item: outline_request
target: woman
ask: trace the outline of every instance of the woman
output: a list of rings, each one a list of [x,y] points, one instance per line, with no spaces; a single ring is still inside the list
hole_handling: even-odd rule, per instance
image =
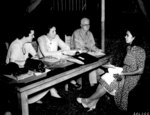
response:
[[[127,30],[126,33],[125,40],[128,45],[126,51],[123,53],[124,57],[125,58],[119,57],[120,59],[117,60],[122,60],[123,58],[123,66],[122,66],[123,70],[118,77],[118,75],[115,77],[118,79],[113,80],[109,85],[104,79],[100,79],[100,82],[95,93],[91,96],[87,98],[77,98],[77,101],[82,104],[85,108],[89,108],[89,110],[91,110],[95,108],[97,103],[100,98],[101,97],[107,92],[114,96],[115,97],[115,101],[118,107],[122,110],[123,110],[127,111],[128,99],[129,92],[136,86],[143,72],[145,64],[146,56],[145,50],[141,47],[135,44],[138,43],[136,40],[138,41],[141,39],[135,38],[139,36],[138,35],[135,31],[131,29],[132,30]],[[123,51],[125,50],[120,49]],[[118,66],[117,63],[116,65]],[[122,65],[122,64],[118,64],[121,65]],[[140,41],[139,43],[141,43]]]
[[[54,26],[50,28],[48,33],[46,34],[48,35],[43,35],[38,38],[38,43],[39,45],[38,50],[38,54],[40,58],[47,57],[52,57],[58,59],[58,60],[64,57],[65,57],[62,53],[64,52],[60,51],[62,50],[66,50],[66,51],[71,49],[70,48],[63,40],[61,40],[59,36],[56,32],[56,26],[55,28]],[[50,92],[53,97],[61,98],[59,94],[58,94],[56,89],[54,88],[50,88]],[[60,47],[61,50],[58,50]]]
[[[27,57],[28,59],[29,54],[30,54],[34,57],[36,57],[36,53],[37,54],[33,47],[31,43],[34,37],[34,30],[30,30],[30,33],[25,32],[26,36],[25,34],[22,38],[17,38],[11,43],[7,53],[6,60],[6,64],[11,63],[9,62],[13,62],[15,63],[21,68],[23,68],[25,64]]]
[[[70,50],[70,47],[62,40],[61,40],[59,36],[56,32],[56,27],[51,27],[53,28],[50,28],[48,33],[46,34],[48,35],[43,35],[38,38],[38,42],[39,46],[38,50],[38,54],[40,58],[45,57],[51,56],[52,57],[57,58],[59,59],[63,57],[61,56],[63,56],[61,51],[58,51],[58,47],[59,48],[62,50]]]
[[[127,53],[124,60],[124,64],[123,69],[122,76],[124,76],[124,82],[123,86],[119,85],[120,86],[115,96],[115,101],[118,107],[122,110],[123,110],[127,111],[128,101],[128,97],[129,93],[137,84],[143,72],[145,65],[146,55],[145,50],[141,47],[138,45],[142,43],[139,41],[143,39],[141,38],[135,38],[139,36],[134,30],[127,30],[125,38],[127,44],[129,44],[127,48]]]

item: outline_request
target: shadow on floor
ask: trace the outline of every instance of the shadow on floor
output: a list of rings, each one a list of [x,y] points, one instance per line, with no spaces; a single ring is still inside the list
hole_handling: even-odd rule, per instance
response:
[[[83,106],[76,101],[76,98],[79,97],[86,97],[92,94],[96,87],[94,87],[90,89],[85,87],[83,91],[80,91],[72,89],[67,92],[66,92],[63,90],[59,91],[60,95],[61,95],[62,99],[57,99],[53,97],[50,96],[50,94],[46,95],[43,99],[43,104],[32,104],[30,107],[30,112],[31,114],[42,115],[118,115],[122,114],[121,111],[119,111],[115,105],[111,96],[110,95],[106,95],[103,97],[101,99],[98,103],[96,109],[89,112],[88,113],[88,109],[83,108]]]

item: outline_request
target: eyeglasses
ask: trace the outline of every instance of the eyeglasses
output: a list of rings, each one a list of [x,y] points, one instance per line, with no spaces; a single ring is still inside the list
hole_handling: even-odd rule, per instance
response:
[[[90,26],[90,24],[84,24],[81,26]]]

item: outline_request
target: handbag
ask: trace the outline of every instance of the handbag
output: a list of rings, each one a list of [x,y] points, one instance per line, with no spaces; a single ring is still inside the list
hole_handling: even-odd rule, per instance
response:
[[[45,72],[45,64],[40,60],[28,58],[25,63],[25,66],[23,66],[29,70],[35,71],[38,72]]]

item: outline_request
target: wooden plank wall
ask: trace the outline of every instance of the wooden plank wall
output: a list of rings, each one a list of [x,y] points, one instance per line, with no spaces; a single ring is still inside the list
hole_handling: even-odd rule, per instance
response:
[[[65,12],[68,11],[66,12],[77,11],[86,11],[87,7],[87,0],[51,0],[51,5],[50,10],[53,11],[58,11]]]

